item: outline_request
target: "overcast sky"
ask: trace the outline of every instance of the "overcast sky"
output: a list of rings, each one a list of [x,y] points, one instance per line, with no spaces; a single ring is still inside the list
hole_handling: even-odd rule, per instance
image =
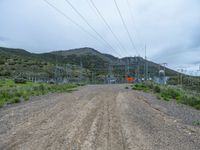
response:
[[[93,0],[98,9],[120,41],[121,46],[104,23],[89,0],[69,0],[88,22],[104,39],[104,41],[96,34],[68,4],[65,0],[47,0],[52,4],[77,23],[82,29],[57,12],[43,0],[0,0],[0,46],[25,49],[31,52],[38,52],[36,53],[46,52],[54,50],[64,50],[83,47],[91,47],[105,53],[109,53],[118,57],[139,55],[144,57],[145,51],[145,43],[147,46],[147,55],[149,59],[158,63],[166,62],[171,67],[175,69],[182,67],[191,70],[197,70],[200,63],[200,0],[116,0],[125,22],[132,38],[136,51],[132,45],[120,18],[119,14],[115,5],[114,0]]]

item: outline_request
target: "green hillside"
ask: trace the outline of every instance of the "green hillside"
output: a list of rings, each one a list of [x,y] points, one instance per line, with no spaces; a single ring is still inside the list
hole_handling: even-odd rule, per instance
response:
[[[141,57],[128,57],[120,59],[108,54],[104,54],[97,51],[91,48],[82,48],[69,50],[55,51],[49,53],[35,54],[22,49],[13,49],[0,47],[0,77],[6,77],[11,78],[21,76],[31,79],[34,77],[49,79],[62,77],[63,78],[67,76],[71,78],[80,78],[80,76],[89,80],[93,80],[91,79],[94,78],[101,81],[109,75],[112,75],[120,79],[122,81],[127,74],[132,76],[141,78],[144,77],[145,71],[145,60]],[[150,77],[158,76],[159,69],[159,65],[154,62],[148,61],[149,68],[148,73]],[[170,69],[166,68],[166,75],[171,76],[177,76],[177,72]]]

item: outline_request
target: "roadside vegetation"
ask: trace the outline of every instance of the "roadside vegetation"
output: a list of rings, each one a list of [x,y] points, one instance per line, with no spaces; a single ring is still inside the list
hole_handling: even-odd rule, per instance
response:
[[[48,93],[63,92],[70,92],[76,89],[77,85],[73,84],[64,84],[60,85],[54,84],[41,83],[25,82],[25,81],[21,79],[14,80],[10,80],[4,79],[6,80],[0,80],[0,107],[2,107],[5,105],[16,103],[18,103],[22,101],[27,101],[31,98],[29,97],[43,95]]]
[[[193,125],[198,126],[200,126],[200,120],[197,120],[193,122]]]
[[[179,103],[184,104],[192,107],[196,109],[200,110],[200,94],[190,91],[182,89],[184,88],[175,87],[177,86],[165,85],[166,86],[162,85],[155,84],[151,82],[146,82],[148,83],[134,84],[132,87],[133,90],[138,90],[146,92],[152,92],[156,94],[158,99],[162,99],[166,101],[176,100],[178,104]]]
[[[194,91],[198,93],[200,93],[200,77],[191,76],[187,75],[180,75],[176,76],[170,77],[168,81],[167,82],[169,85],[180,86],[184,89]]]

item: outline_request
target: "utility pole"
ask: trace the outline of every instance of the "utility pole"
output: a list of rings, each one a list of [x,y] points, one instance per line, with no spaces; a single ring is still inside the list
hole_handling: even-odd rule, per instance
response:
[[[137,76],[139,82],[140,74],[140,59],[138,59],[137,66],[137,71],[138,69]]]
[[[67,80],[69,83],[72,77],[72,69],[70,64],[66,64],[66,74]]]
[[[82,60],[80,60],[80,73],[79,82],[81,82],[83,77],[83,67]]]
[[[126,84],[126,64],[124,64],[124,78]]]
[[[164,75],[165,85],[167,81],[166,76],[166,69],[167,63],[163,63],[164,69],[164,73],[165,73]]]
[[[55,74],[55,78],[57,84],[58,82],[58,62],[57,58],[58,52],[56,52],[56,59],[55,57],[56,61]]]
[[[180,84],[182,88],[183,85],[183,76],[182,76],[184,71],[181,67],[180,69],[178,69],[180,76]]]
[[[181,70],[181,88],[183,84],[182,73],[182,68]]]
[[[127,59],[127,73],[129,76],[130,72],[130,61],[128,57]]]
[[[199,75],[200,71],[200,65],[199,68],[198,72],[199,72],[197,77],[198,81],[198,85],[200,88],[200,73]]]
[[[144,72],[145,76],[145,81],[147,81],[149,77],[148,76],[148,67],[147,54],[146,43],[145,46],[145,66],[144,70],[145,74]]]
[[[109,64],[108,73],[108,78],[109,76],[108,81],[110,85],[111,81],[111,77],[113,77],[113,72],[112,74],[113,70],[113,65],[111,64]]]
[[[166,71],[166,69],[167,63],[163,63],[162,65],[164,66],[164,71]]]

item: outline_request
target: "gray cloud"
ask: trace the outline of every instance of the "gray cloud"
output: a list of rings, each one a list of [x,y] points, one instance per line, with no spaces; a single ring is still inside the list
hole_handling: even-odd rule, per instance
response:
[[[168,62],[173,68],[177,65],[199,62],[200,48],[200,33],[199,29],[200,23],[200,0],[169,0],[165,1],[151,0],[128,0],[129,1],[133,16],[130,15],[131,13],[128,8],[126,0],[117,0],[118,3],[125,21],[132,36],[135,44],[140,53],[141,56],[144,56],[144,45],[147,44],[147,52],[149,59],[159,62]],[[106,52],[118,56],[115,51],[111,50],[108,46],[99,39],[95,39],[91,37],[51,8],[42,0],[0,0],[0,16],[1,20],[0,27],[0,37],[5,37],[12,40],[0,39],[0,46],[24,48],[32,52],[45,52],[58,49],[68,49],[80,47],[92,47],[102,52]],[[132,48],[116,9],[113,0],[93,0],[102,13],[102,14],[122,42],[126,50],[121,50],[112,35],[94,11],[94,10],[88,2],[88,0],[70,0],[74,5],[95,29],[123,56],[136,55],[136,51]],[[95,35],[87,25],[67,4],[64,0],[48,0],[53,4],[77,22],[90,33]]]
[[[0,35],[0,41],[3,42],[10,40],[6,37],[1,37]]]

